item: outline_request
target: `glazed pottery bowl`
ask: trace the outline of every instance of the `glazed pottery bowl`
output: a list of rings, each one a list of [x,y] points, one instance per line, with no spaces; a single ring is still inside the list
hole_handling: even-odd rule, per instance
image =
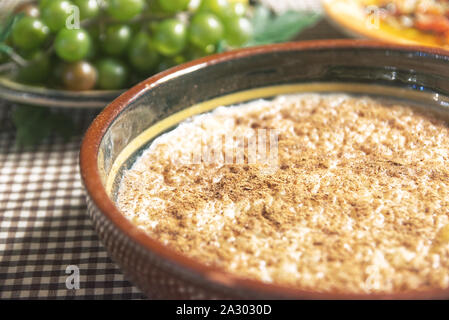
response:
[[[403,292],[396,294],[356,294],[348,292],[318,292],[291,287],[286,287],[242,278],[203,264],[173,250],[140,230],[124,217],[114,203],[118,183],[124,170],[130,167],[141,153],[155,137],[172,128],[181,121],[193,115],[211,110],[217,106],[234,104],[259,98],[269,98],[281,94],[304,92],[343,92],[357,95],[382,96],[398,99],[416,100],[444,116],[448,116],[449,96],[449,53],[443,50],[420,47],[409,47],[357,40],[329,40],[272,45],[238,50],[208,57],[176,67],[154,76],[137,85],[113,101],[94,121],[86,134],[80,154],[81,172],[87,195],[88,211],[94,226],[111,257],[121,268],[127,277],[151,298],[186,298],[199,299],[222,298],[303,298],[360,299],[449,298],[449,290],[434,290]]]

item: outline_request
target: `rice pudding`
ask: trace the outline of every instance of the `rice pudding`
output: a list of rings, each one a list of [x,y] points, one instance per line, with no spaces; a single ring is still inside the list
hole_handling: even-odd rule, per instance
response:
[[[272,100],[259,100],[233,107],[221,107],[209,113],[196,116],[156,139],[128,171],[124,172],[117,194],[116,203],[127,218],[150,235],[178,251],[200,261],[243,277],[310,290],[359,293],[380,292],[400,292],[412,289],[449,288],[449,129],[446,122],[407,104],[339,94],[300,94],[280,96]],[[261,132],[266,136],[268,157],[250,157],[250,141]],[[206,159],[194,155],[205,155],[204,150],[217,156]]]

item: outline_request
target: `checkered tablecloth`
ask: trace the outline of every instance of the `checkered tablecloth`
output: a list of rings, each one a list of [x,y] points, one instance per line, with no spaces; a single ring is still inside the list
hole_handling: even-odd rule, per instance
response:
[[[95,233],[87,215],[82,185],[79,177],[78,158],[81,135],[68,142],[52,137],[38,146],[31,148],[16,148],[15,143],[15,134],[9,115],[11,108],[0,101],[0,299],[38,298],[127,299],[143,298],[143,295],[124,278],[121,272],[110,259]],[[66,274],[66,268],[71,265],[79,268],[80,289],[66,289],[66,279],[71,274]],[[77,123],[85,127],[93,118],[96,111],[73,111],[69,111]]]

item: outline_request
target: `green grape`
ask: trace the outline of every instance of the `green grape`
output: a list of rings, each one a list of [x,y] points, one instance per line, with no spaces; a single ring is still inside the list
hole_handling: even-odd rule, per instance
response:
[[[229,17],[231,8],[228,0],[202,0],[201,5],[200,3],[199,11],[205,11],[210,12],[221,18]]]
[[[54,42],[54,47],[56,52],[59,57],[65,61],[69,62],[73,62],[81,60],[87,57],[89,53],[91,45],[91,40],[89,34],[85,30],[81,29],[67,29],[63,28],[57,35]]]
[[[40,0],[39,3],[39,7],[41,10],[48,5],[54,1],[52,0]]]
[[[50,60],[47,54],[43,51],[39,50],[29,54],[25,55],[25,57],[28,61],[27,65],[19,68],[17,76],[17,81],[30,84],[41,84],[47,79],[51,69]]]
[[[186,46],[187,34],[186,28],[184,24],[178,20],[174,19],[168,19],[163,21],[157,25],[155,33],[154,38],[155,45],[159,53],[166,56],[172,56],[177,54],[181,52]]]
[[[97,62],[98,79],[97,84],[100,89],[109,90],[114,90],[123,88],[126,86],[128,79],[128,72],[127,68],[123,63],[118,60],[111,58],[106,58]]]
[[[131,40],[132,34],[132,29],[127,25],[120,24],[118,25],[114,25],[108,26],[103,37],[100,37],[101,41],[101,47],[104,52],[109,55],[114,56],[118,56],[125,52]]]
[[[106,9],[108,14],[112,17],[120,21],[126,21],[130,20],[140,14],[143,10],[145,4],[143,0],[109,0],[107,4],[107,8]]]
[[[250,40],[253,34],[253,28],[251,22],[247,18],[243,17],[234,17],[227,20],[225,24],[225,39],[228,44],[232,46],[237,47],[241,46]]]
[[[247,7],[244,3],[240,2],[232,2],[230,5],[230,15],[235,16],[245,16],[245,15],[247,11]]]
[[[211,54],[215,52],[216,48],[214,45],[210,45],[205,48],[200,48],[194,45],[190,45],[185,51],[185,56],[187,61],[189,61],[201,58]]]
[[[168,12],[172,12],[172,13],[186,10],[189,4],[190,0],[158,0],[158,2],[160,6],[164,11]]]
[[[223,26],[218,18],[214,14],[206,12],[198,12],[192,19],[189,28],[189,38],[190,42],[201,48],[205,48],[210,45],[215,45],[218,41],[222,39],[224,32]]]
[[[13,45],[20,49],[27,50],[31,50],[36,49],[44,44],[48,37],[50,33],[50,29],[40,20],[35,18],[29,17],[22,17],[14,26],[12,32],[12,39]]]
[[[192,12],[196,12],[198,10],[201,3],[201,0],[190,0],[189,5],[188,3],[187,11]]]
[[[159,61],[159,56],[150,37],[146,33],[142,32],[136,35],[133,39],[129,48],[128,54],[128,58],[131,65],[140,73],[147,73],[152,70],[153,70]]]
[[[173,64],[178,65],[186,62],[186,60],[185,56],[181,55],[177,55],[168,59],[170,59],[175,63]]]
[[[72,6],[73,6],[72,2],[65,0],[55,0],[50,3],[44,6],[41,10],[41,15],[42,19],[48,26],[52,32],[56,32],[60,30],[66,26],[67,19],[74,13]]]
[[[75,5],[79,8],[80,14],[80,20],[86,20],[84,19],[94,18],[98,16],[100,11],[100,8],[98,4],[97,0],[72,0]]]

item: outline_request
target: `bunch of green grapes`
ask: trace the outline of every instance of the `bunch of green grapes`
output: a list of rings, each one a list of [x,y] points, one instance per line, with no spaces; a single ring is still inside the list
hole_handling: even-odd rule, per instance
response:
[[[248,0],[76,0],[42,0],[19,7],[16,11],[23,13],[21,18],[15,23],[8,41],[17,53],[27,62],[18,68],[17,80],[22,82],[75,90],[90,90],[95,89],[112,90],[125,88],[153,74],[180,63],[216,52],[219,46],[234,48],[244,45],[252,36],[252,26],[248,17],[249,7]]]

